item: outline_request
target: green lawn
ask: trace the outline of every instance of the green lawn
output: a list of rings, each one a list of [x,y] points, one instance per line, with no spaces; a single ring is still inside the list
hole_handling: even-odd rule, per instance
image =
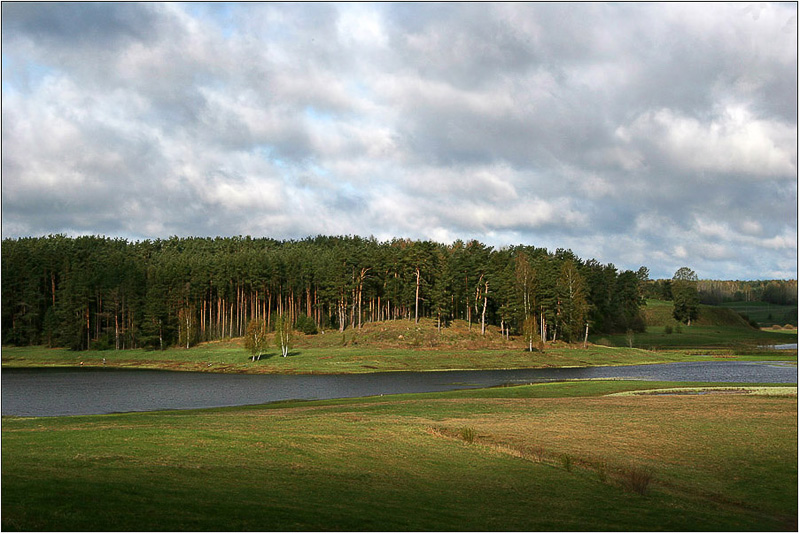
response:
[[[537,530],[732,531],[797,530],[797,398],[790,397],[730,395],[605,396],[614,392],[670,387],[676,384],[623,381],[590,381],[429,394],[311,402],[288,402],[260,407],[55,418],[2,418],[2,529],[7,530],[315,531],[320,530],[533,531]]]
[[[559,345],[541,352],[529,352],[519,347],[474,349],[440,348],[423,350],[410,348],[363,346],[297,347],[284,359],[275,349],[253,363],[237,341],[204,344],[188,349],[175,348],[162,351],[128,350],[122,351],[73,351],[40,347],[3,347],[2,367],[73,366],[94,366],[152,368],[190,371],[256,373],[363,373],[383,371],[420,371],[462,369],[499,369],[642,364],[708,360],[723,357],[730,359],[766,359],[797,360],[797,351],[753,351],[751,346],[741,345],[749,350],[688,350],[700,341],[719,347],[736,346],[716,341],[729,337],[707,327],[685,328],[684,333],[667,336],[657,329],[649,329],[648,333],[634,335],[634,346],[647,348],[628,348],[626,336],[606,336],[601,342],[619,346],[590,345],[587,349]],[[777,333],[765,338],[765,343],[791,342],[788,334]],[[685,350],[654,351],[653,347]]]

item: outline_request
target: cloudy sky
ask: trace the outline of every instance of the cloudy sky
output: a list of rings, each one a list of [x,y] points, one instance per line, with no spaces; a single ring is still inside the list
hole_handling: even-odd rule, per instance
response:
[[[685,264],[705,279],[797,278],[797,4],[549,4],[390,4],[2,3],[2,235],[100,234],[131,239],[183,236],[252,235],[285,239],[324,234],[431,239],[441,242],[475,238],[491,245],[529,244],[549,248],[571,248],[577,255],[625,268],[649,267],[652,277],[668,277]]]

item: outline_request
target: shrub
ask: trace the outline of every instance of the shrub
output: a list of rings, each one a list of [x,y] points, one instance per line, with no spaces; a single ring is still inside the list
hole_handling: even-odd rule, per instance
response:
[[[644,496],[652,480],[652,474],[648,469],[635,467],[627,470],[623,473],[625,486],[632,491]]]
[[[474,428],[470,427],[463,427],[459,433],[461,439],[468,443],[473,443],[475,439],[476,435]]]
[[[607,466],[606,462],[598,461],[595,466],[597,475],[599,481],[605,483],[607,480]]]
[[[318,333],[317,326],[313,319],[305,315],[300,315],[297,319],[295,325],[295,329],[307,335],[314,335]]]
[[[682,333],[682,327],[679,323],[675,328],[675,333],[679,334]]]
[[[673,333],[673,329],[671,325],[666,325],[664,328],[664,333],[668,335],[672,334]]]
[[[573,458],[568,454],[562,454],[560,458],[561,464],[567,471],[571,471],[573,463]]]
[[[104,335],[96,340],[91,342],[90,347],[93,350],[102,351],[111,350],[115,348],[113,337],[109,335]]]

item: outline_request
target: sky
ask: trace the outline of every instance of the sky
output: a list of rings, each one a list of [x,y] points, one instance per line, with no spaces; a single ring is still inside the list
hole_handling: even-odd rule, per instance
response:
[[[498,247],[520,244],[569,249],[582,258],[613,264],[621,270],[648,266],[652,278],[669,278],[682,265],[709,279],[797,279],[797,3],[689,3],[445,3],[228,4],[224,3],[2,3],[2,237],[103,235],[134,240],[187,236],[249,235],[293,240],[320,234],[429,239],[443,243],[474,239]]]

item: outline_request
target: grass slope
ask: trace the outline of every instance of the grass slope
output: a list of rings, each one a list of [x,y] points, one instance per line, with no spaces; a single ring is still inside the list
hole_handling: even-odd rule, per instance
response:
[[[738,327],[743,329],[754,330],[750,326],[747,321],[734,311],[725,307],[711,306],[700,304],[698,317],[693,323],[693,325],[702,326],[721,326]],[[642,308],[645,320],[646,326],[662,327],[666,325],[676,325],[677,323],[672,315],[673,309],[673,303],[670,301],[665,301],[652,299],[648,299],[645,306]]]
[[[793,343],[797,343],[797,333],[792,331],[768,331],[752,328],[744,319],[731,309],[720,307],[701,305],[699,309],[699,317],[691,326],[681,325],[678,333],[678,324],[672,316],[672,302],[655,300],[648,300],[643,310],[647,327],[645,333],[636,333],[631,337],[625,334],[590,336],[590,340],[600,344],[619,347],[630,346],[654,351],[668,349],[727,349],[735,353],[744,354],[758,352],[760,346]],[[669,335],[665,331],[666,326],[672,327],[673,332]]]
[[[798,307],[789,305],[778,305],[765,302],[741,301],[735,302],[727,302],[719,306],[728,308],[738,313],[743,313],[763,327],[767,327],[775,325],[784,325],[789,324],[797,326],[798,312]]]
[[[544,530],[707,530],[793,530],[797,529],[797,398],[761,396],[605,396],[617,392],[676,386],[672,384],[619,381],[590,381],[417,395],[300,403],[288,402],[263,407],[64,418],[3,418],[2,524],[3,530],[214,530],[303,531],[334,530],[523,531]]]

